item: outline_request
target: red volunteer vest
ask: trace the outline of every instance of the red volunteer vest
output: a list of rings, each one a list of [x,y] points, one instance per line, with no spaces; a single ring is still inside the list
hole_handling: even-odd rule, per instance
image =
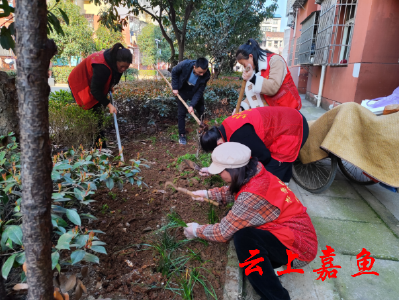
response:
[[[78,105],[87,110],[95,106],[98,102],[91,93],[90,87],[93,74],[93,69],[92,64],[102,64],[108,67],[111,73],[106,84],[104,88],[104,94],[107,94],[109,91],[112,78],[112,71],[106,62],[104,56],[104,51],[100,51],[92,54],[85,59],[77,66],[73,69],[68,78],[68,82],[72,93]]]
[[[260,173],[252,178],[248,183],[243,186],[237,194],[236,199],[243,192],[248,192],[262,197],[272,204],[280,209],[280,216],[275,220],[256,227],[257,229],[266,230],[270,232],[279,239],[280,242],[293,252],[299,255],[298,260],[311,262],[316,256],[318,243],[316,233],[310,218],[306,211],[306,209],[291,190],[281,181],[275,176],[270,173],[262,166]]]
[[[269,106],[279,106],[290,107],[295,109],[300,110],[302,106],[300,97],[297,89],[294,83],[290,72],[287,65],[287,73],[285,78],[279,90],[276,95],[272,96],[262,95]],[[267,54],[267,65],[268,65],[266,70],[261,70],[261,76],[267,79],[269,78],[270,68],[270,61],[272,57],[277,54]]]
[[[303,137],[303,119],[301,114],[295,109],[286,107],[266,107],[268,106],[246,110],[236,114],[225,119],[222,124],[225,129],[228,143],[233,133],[244,125],[250,123],[254,128],[256,133],[271,153],[271,157],[281,162],[293,162],[298,157]]]

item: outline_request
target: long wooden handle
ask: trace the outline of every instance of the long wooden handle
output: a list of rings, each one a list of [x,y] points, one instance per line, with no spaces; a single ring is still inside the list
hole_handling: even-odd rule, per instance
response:
[[[195,198],[200,197],[196,195],[186,189],[182,188],[179,187],[179,188],[176,189],[179,190],[179,191],[184,193],[190,196]],[[205,202],[207,202],[216,206],[219,206],[219,203],[210,199],[206,198],[203,198]]]
[[[172,91],[173,91],[173,88],[169,81],[168,81],[156,66],[154,64],[154,67],[165,81],[168,84]],[[186,108],[188,111],[189,107],[186,102],[182,99],[180,95],[178,94],[177,96],[179,99],[183,104]],[[191,114],[198,124],[199,125],[201,125],[201,122],[195,114],[194,112],[193,112],[189,114]]]
[[[239,111],[243,97],[245,92],[246,82],[244,79],[241,86],[241,88],[238,100],[235,111],[235,113],[236,115]],[[244,70],[248,72],[251,69],[248,67]]]
[[[171,186],[177,190],[178,191],[186,194],[192,197],[200,197],[194,194],[190,191],[184,188],[178,187],[175,186],[172,182],[168,181],[166,182],[165,183],[165,190],[167,186]],[[205,202],[207,202],[216,206],[219,206],[219,203],[210,199],[206,198],[203,198]]]

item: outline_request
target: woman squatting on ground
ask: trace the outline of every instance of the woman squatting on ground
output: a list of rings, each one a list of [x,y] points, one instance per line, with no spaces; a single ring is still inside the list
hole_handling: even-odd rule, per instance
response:
[[[233,238],[239,262],[243,263],[251,257],[251,253],[256,254],[254,258],[264,258],[257,264],[263,273],[255,271],[247,275],[249,281],[260,296],[262,300],[285,300],[290,299],[288,291],[281,284],[273,269],[289,264],[287,249],[298,256],[291,263],[291,267],[300,268],[312,261],[317,255],[317,235],[305,208],[291,190],[280,180],[265,169],[255,158],[251,158],[251,150],[243,144],[228,142],[217,147],[212,154],[212,163],[208,170],[212,174],[220,174],[223,180],[231,185],[209,190],[201,190],[193,193],[198,196],[193,200],[203,200],[204,197],[215,200],[224,205],[230,202],[234,202],[233,207],[220,223],[209,225],[200,225],[196,223],[189,223],[183,232],[188,239],[199,238],[210,241],[219,242],[226,242]]]

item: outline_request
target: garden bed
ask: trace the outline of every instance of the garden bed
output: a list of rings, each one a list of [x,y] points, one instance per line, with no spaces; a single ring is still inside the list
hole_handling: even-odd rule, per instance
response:
[[[189,169],[178,168],[179,157],[188,153],[196,153],[196,143],[193,139],[185,146],[179,145],[173,138],[173,133],[163,132],[144,141],[133,141],[125,146],[124,154],[127,160],[139,157],[148,160],[149,169],[143,169],[141,174],[147,186],[140,187],[125,185],[122,192],[115,187],[111,192],[107,189],[99,190],[93,198],[97,201],[92,206],[92,214],[99,218],[91,224],[107,234],[101,236],[101,240],[107,243],[106,248],[108,255],[99,255],[101,264],[93,266],[87,280],[88,294],[95,297],[118,299],[187,299],[180,296],[183,286],[189,282],[193,271],[198,271],[207,288],[215,293],[218,299],[222,299],[227,253],[227,244],[198,241],[180,242],[185,239],[182,228],[169,230],[170,236],[180,244],[171,251],[174,259],[190,257],[189,261],[180,267],[169,270],[155,246],[165,242],[165,233],[162,229],[168,222],[168,214],[179,215],[184,222],[197,222],[201,224],[209,224],[209,217],[218,222],[227,212],[228,208],[222,207],[211,210],[210,205],[191,200],[188,196],[164,187],[165,181],[173,181],[176,185],[192,190],[202,189],[221,184],[218,180],[212,183],[209,178],[205,180]],[[212,295],[207,297],[204,287],[197,281],[193,289],[193,299],[213,299]],[[209,162],[209,156],[203,158]]]

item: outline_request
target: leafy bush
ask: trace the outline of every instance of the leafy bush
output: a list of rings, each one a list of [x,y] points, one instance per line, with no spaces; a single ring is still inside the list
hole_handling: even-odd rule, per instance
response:
[[[116,101],[118,110],[118,118],[127,123],[142,126],[153,123],[165,118],[173,119],[177,119],[177,101],[169,87],[163,80],[141,80],[133,82],[123,82],[119,84],[119,87],[114,94],[114,100]],[[240,82],[236,82],[221,80],[214,80],[206,89],[204,94],[206,113],[207,119],[220,117],[222,115],[230,115],[235,106],[238,99],[239,91],[241,85]]]
[[[96,150],[86,151],[81,147],[64,153],[59,153],[53,157],[53,170],[51,176],[53,183],[53,191],[52,198],[53,202],[51,215],[53,228],[52,242],[55,246],[51,255],[52,263],[52,269],[57,268],[60,272],[61,266],[74,265],[83,260],[92,263],[99,263],[99,258],[92,253],[107,253],[102,243],[95,234],[103,232],[82,227],[82,220],[96,218],[89,213],[82,213],[82,208],[94,201],[91,197],[103,183],[111,190],[115,184],[121,189],[125,183],[142,185],[142,177],[138,176],[140,171],[141,161],[131,160],[131,165],[124,165],[121,161],[118,165],[111,164],[112,156]],[[5,147],[0,148],[0,198],[0,253],[9,256],[2,268],[2,277],[7,278],[12,268],[21,266],[25,260],[25,254],[22,239],[23,235],[21,227],[22,220],[21,201],[22,192],[20,155],[15,137],[10,134],[12,142]],[[1,136],[0,141],[6,137]]]
[[[139,70],[139,75],[142,76],[148,76],[146,77],[154,76],[158,73],[157,72],[156,70]]]
[[[56,83],[67,83],[68,79],[68,78],[74,67],[52,67],[53,76]]]
[[[49,96],[49,100],[52,101],[57,101],[61,102],[65,104],[70,104],[75,103],[75,101],[73,97],[71,92],[65,90],[61,90],[59,91],[51,92]]]
[[[87,148],[92,147],[99,132],[99,124],[104,124],[106,120],[102,114],[97,114],[91,110],[84,110],[75,103],[69,103],[68,97],[64,97],[66,94],[57,94],[58,100],[51,99],[49,102],[49,119],[50,135],[53,143],[57,145],[72,146],[76,147],[81,144]]]

